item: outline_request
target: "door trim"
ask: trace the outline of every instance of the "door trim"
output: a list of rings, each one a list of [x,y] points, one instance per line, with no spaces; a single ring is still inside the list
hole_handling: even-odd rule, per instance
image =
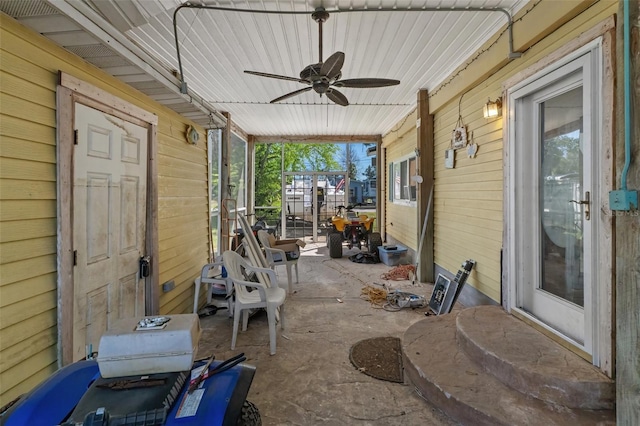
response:
[[[296,171],[294,172],[285,172],[282,174],[281,183],[282,198],[284,201],[284,206],[281,210],[281,221],[282,225],[281,230],[283,238],[287,238],[286,216],[287,216],[286,208],[287,200],[287,177],[291,177],[302,176],[311,177],[311,202],[314,209],[317,209],[318,183],[318,176],[344,176],[344,184],[346,189],[344,193],[342,205],[348,205],[349,189],[349,179],[347,171],[330,171],[326,172],[310,171]],[[312,239],[313,243],[318,243],[318,216],[316,210],[313,210],[312,216],[313,220]],[[328,193],[325,193],[325,206],[328,206]],[[304,186],[304,190],[310,188]],[[338,198],[334,196],[334,201]]]
[[[56,110],[57,136],[57,266],[58,310],[57,314],[58,332],[58,368],[73,362],[73,356],[74,292],[73,269],[73,186],[74,106],[77,102],[147,128],[148,132],[147,187],[147,205],[146,252],[152,256],[151,273],[145,282],[145,310],[147,315],[157,314],[159,310],[158,218],[157,209],[158,192],[157,183],[157,131],[158,117],[97,87],[61,72],[59,76],[60,83],[57,87],[57,105]]]
[[[608,207],[608,194],[615,184],[614,162],[615,130],[614,126],[615,108],[615,24],[612,18],[608,18],[580,36],[505,81],[503,85],[506,112],[511,110],[507,94],[533,80],[543,70],[548,71],[563,65],[573,59],[596,43],[600,43],[600,58],[601,104],[599,130],[596,152],[597,162],[593,164],[593,178],[597,183],[599,204],[592,206],[592,220],[597,220],[598,224],[594,240],[593,254],[599,266],[593,278],[595,290],[592,297],[596,302],[594,313],[595,317],[593,351],[596,356],[591,361],[610,377],[614,377],[615,351],[614,331],[615,323],[615,303],[613,292],[615,265],[613,234],[614,219]],[[512,162],[513,144],[513,126],[509,119],[505,119],[503,130],[504,147],[503,152],[504,182],[504,219],[503,238],[504,244],[502,276],[502,303],[506,310],[511,312],[515,300],[511,283],[515,278],[515,252],[514,229],[515,225],[513,187],[515,172]]]

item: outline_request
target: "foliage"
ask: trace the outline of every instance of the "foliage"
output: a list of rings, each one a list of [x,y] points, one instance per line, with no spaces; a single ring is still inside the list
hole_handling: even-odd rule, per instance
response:
[[[563,135],[545,140],[544,147],[544,151],[542,168],[543,176],[557,176],[581,172],[579,167],[582,162],[579,142],[579,138]]]
[[[369,180],[376,179],[377,175],[376,170],[376,168],[370,165],[364,170],[363,175],[365,176],[366,180]]]
[[[237,200],[237,208],[244,207],[244,198],[239,198],[239,194],[244,194],[246,185],[246,142],[234,134],[231,139],[231,148],[229,169],[230,173],[231,197]]]
[[[350,180],[357,180],[357,176],[358,172],[357,163],[359,159],[357,155],[353,149],[345,149],[341,155],[341,165],[343,166],[343,170],[347,170],[348,174]]]
[[[348,164],[348,175],[350,180],[358,180],[356,179],[357,175],[357,164],[352,162]]]
[[[268,144],[256,144],[255,155],[255,206],[281,206],[281,162],[285,172],[304,171],[335,171],[341,166],[335,157],[340,147],[336,144],[312,144],[286,143],[283,151],[281,143],[270,143]]]
[[[255,200],[256,206],[273,206],[280,205],[281,191],[280,170],[281,148],[281,144],[273,144],[257,144],[255,151]]]

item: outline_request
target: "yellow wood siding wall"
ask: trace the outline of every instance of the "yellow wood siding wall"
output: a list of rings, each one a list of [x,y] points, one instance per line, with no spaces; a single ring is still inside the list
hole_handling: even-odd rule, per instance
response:
[[[445,169],[444,164],[445,149],[450,149],[452,132],[458,119],[458,102],[435,116],[434,175],[435,179],[434,200],[434,254],[435,262],[454,274],[463,260],[471,258],[477,262],[469,282],[483,293],[495,300],[500,300],[500,252],[502,245],[502,206],[503,182],[502,159],[502,118],[487,122],[482,115],[482,108],[488,97],[483,89],[481,94],[468,93],[463,99],[462,117],[468,132],[468,138],[479,146],[476,158],[468,158],[466,149],[455,150],[455,169]],[[499,82],[493,85],[493,98],[499,96],[500,90]]]
[[[489,98],[494,100],[502,95],[502,82],[513,75],[526,69],[616,12],[617,6],[616,2],[601,1],[583,12],[529,49],[521,59],[513,61],[467,92],[462,98],[461,111],[471,142],[478,144],[477,158],[468,158],[465,149],[457,150],[455,169],[444,169],[444,151],[450,144],[452,130],[457,126],[459,96],[454,98],[435,114],[435,195],[434,199],[435,239],[434,256],[437,264],[454,273],[464,259],[473,258],[477,263],[468,281],[474,287],[497,302],[501,301],[501,271],[500,252],[502,247],[503,227],[503,118],[488,120],[483,118],[482,108]],[[543,30],[540,26],[540,21],[533,22],[525,16],[520,24],[530,30],[530,39]]]
[[[463,72],[440,90],[434,89],[430,102],[434,116],[434,174],[435,178],[434,201],[434,263],[455,274],[463,260],[472,258],[478,262],[467,282],[495,301],[501,302],[501,270],[500,253],[503,243],[503,118],[484,120],[481,109],[489,97],[494,100],[502,95],[502,82],[519,72],[526,69],[618,11],[617,2],[603,1],[574,10],[579,14],[557,29],[544,28],[545,21],[538,18],[547,10],[559,7],[551,1],[544,0],[535,10],[525,15],[528,5],[515,17],[514,34],[518,37],[516,41],[529,46],[523,57],[504,65],[487,78],[472,85],[463,79],[469,76]],[[444,151],[450,147],[452,130],[457,126],[460,93],[463,93],[460,112],[471,143],[475,143],[479,146],[476,158],[468,158],[466,149],[456,150],[455,169],[444,169]],[[383,146],[387,146],[388,162],[405,146],[405,139],[391,133],[383,137]],[[491,73],[497,62],[479,61],[483,68],[473,70],[476,76]],[[387,224],[398,220],[399,211],[392,203],[386,208],[394,219],[387,219]],[[397,125],[406,128],[405,121],[415,124],[415,116],[411,114]],[[494,56],[496,61],[503,60],[506,53],[495,54],[493,47],[488,54]],[[397,227],[388,227],[389,234],[404,236],[405,232],[398,232]],[[410,234],[415,232],[416,223],[408,225]],[[565,7],[565,9],[576,8],[577,3]]]
[[[411,206],[393,203],[388,201],[389,179],[393,179],[393,176],[388,176],[389,164],[399,160],[413,155],[417,146],[417,133],[415,125],[418,113],[414,111],[391,132],[383,138],[383,146],[386,150],[384,172],[386,177],[385,184],[385,204],[386,211],[385,220],[386,234],[412,249],[417,250],[419,234],[418,223],[418,210],[416,205]]]
[[[195,146],[185,143],[184,132],[190,122],[7,17],[0,13],[0,169],[0,406],[30,389],[55,371],[57,363],[56,203],[56,90],[58,70],[71,74],[131,103],[158,115],[159,254],[160,283],[173,279],[177,283],[174,290],[160,296],[161,313],[183,313],[192,310],[193,280],[208,257],[208,217],[206,136]]]

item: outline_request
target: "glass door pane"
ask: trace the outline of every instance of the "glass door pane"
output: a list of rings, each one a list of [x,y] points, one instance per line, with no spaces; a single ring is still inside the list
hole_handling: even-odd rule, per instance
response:
[[[540,289],[580,306],[584,306],[584,261],[583,238],[584,221],[583,206],[578,203],[583,197],[583,162],[582,141],[583,95],[582,87],[578,87],[540,103],[540,144],[541,150],[540,179],[540,212],[542,236],[540,244],[541,278]]]

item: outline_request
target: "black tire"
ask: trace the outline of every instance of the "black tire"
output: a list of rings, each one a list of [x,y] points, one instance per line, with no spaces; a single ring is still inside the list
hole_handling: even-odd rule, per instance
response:
[[[340,235],[339,234],[339,233],[336,229],[332,228],[327,232],[326,239],[326,243],[327,249],[330,245],[330,239],[331,235],[336,234]]]
[[[368,244],[369,253],[378,253],[378,247],[383,245],[382,244],[382,240],[381,235],[379,232],[372,232],[368,237],[368,241],[367,246]]]
[[[330,258],[342,258],[342,238],[340,233],[333,233],[328,235],[329,252]]]
[[[241,414],[238,418],[236,425],[239,426],[261,426],[261,419],[260,414],[258,408],[254,404],[247,400],[245,400],[243,404]]]

